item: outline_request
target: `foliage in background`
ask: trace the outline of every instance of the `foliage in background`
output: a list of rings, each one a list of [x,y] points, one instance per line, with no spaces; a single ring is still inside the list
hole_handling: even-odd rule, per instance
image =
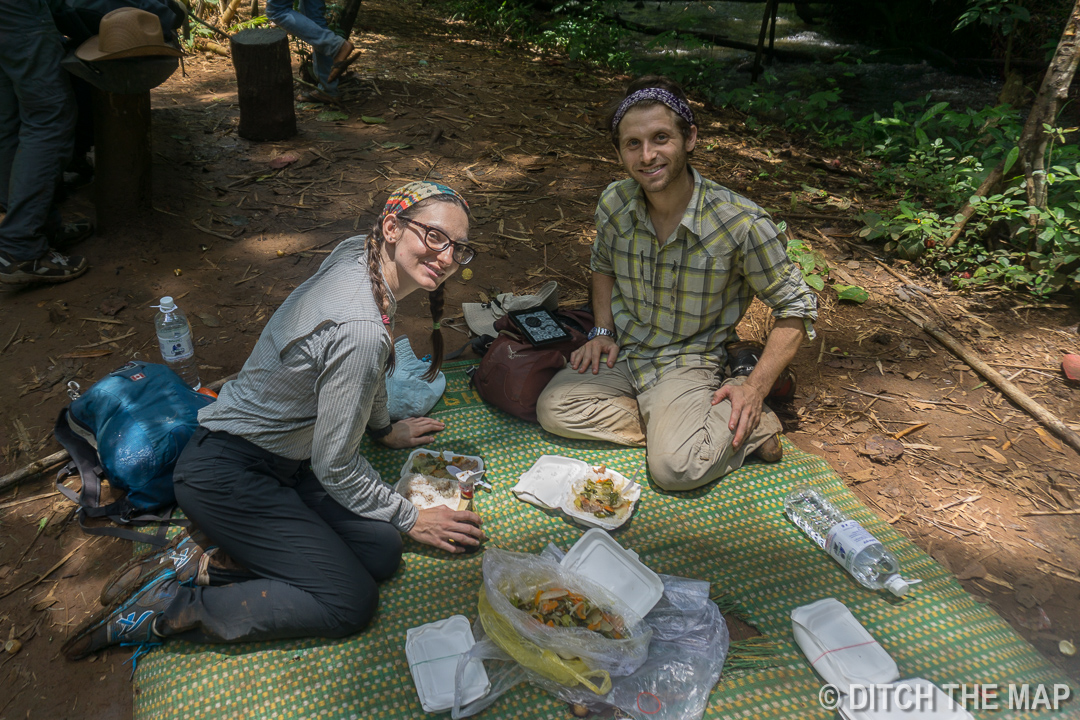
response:
[[[825,288],[825,279],[830,272],[824,256],[802,240],[797,238],[788,239],[787,252],[792,261],[800,267],[803,277],[807,284],[819,292]]]
[[[707,58],[685,52],[702,46],[701,41],[674,30],[658,35],[633,55],[625,32],[610,17],[614,7],[599,0],[570,0],[544,16],[527,0],[448,0],[456,15],[518,41],[633,74],[658,73],[671,77],[715,105],[734,108],[746,114],[745,126],[763,135],[776,128],[806,135],[825,147],[845,147],[861,151],[880,167],[874,174],[875,185],[898,199],[894,211],[885,215],[866,213],[862,236],[885,244],[887,250],[951,275],[959,286],[1000,283],[1042,296],[1063,289],[1080,288],[1080,148],[1065,141],[1070,129],[1059,129],[1047,163],[1050,198],[1047,211],[1028,206],[1022,181],[1014,166],[1022,123],[1020,111],[1008,106],[953,110],[948,103],[925,100],[895,104],[889,113],[878,112],[857,119],[841,102],[861,60],[843,55],[783,82],[767,70],[756,85],[733,87],[729,70]],[[1034,19],[1029,9],[1037,0],[929,0],[898,0],[889,4],[871,3],[857,12],[888,14],[874,21],[895,31],[909,23],[924,29],[937,23],[945,41],[961,44],[970,33],[1008,37],[1010,51],[1019,46],[1030,57]],[[985,175],[1004,158],[1012,173],[1003,192],[975,200],[976,216],[956,243],[946,248],[957,211],[973,196]],[[793,240],[788,250],[812,286],[822,290],[828,269],[822,258],[800,240]],[[1070,3],[1064,0],[1039,0],[1046,14],[1066,16]],[[1022,45],[1013,46],[1012,39],[1028,31]]]

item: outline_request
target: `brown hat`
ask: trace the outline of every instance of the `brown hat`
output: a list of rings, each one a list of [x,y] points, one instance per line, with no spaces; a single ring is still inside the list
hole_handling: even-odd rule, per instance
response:
[[[179,56],[183,54],[179,49],[165,43],[159,18],[155,14],[133,7],[124,7],[111,11],[102,17],[99,28],[99,34],[89,38],[76,50],[75,55],[82,60],[91,61],[107,60],[131,57],[164,55]]]

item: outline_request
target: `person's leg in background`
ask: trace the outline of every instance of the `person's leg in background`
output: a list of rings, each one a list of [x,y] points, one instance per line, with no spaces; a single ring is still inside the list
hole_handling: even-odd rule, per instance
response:
[[[75,119],[74,102],[66,74],[59,65],[63,56],[62,43],[43,0],[28,0],[30,4],[9,15],[5,12],[5,24],[0,33],[0,138],[0,199],[6,211],[0,223],[0,283],[25,284],[36,282],[61,282],[79,277],[89,266],[81,256],[68,258],[49,249],[49,237],[60,232],[61,222],[54,202],[64,168],[70,157]],[[0,2],[1,13],[10,0]]]
[[[319,81],[320,89],[330,97],[336,97],[338,90],[338,80],[331,81],[328,79],[334,63],[346,48],[347,40],[329,30],[325,15],[325,0],[301,0],[300,11],[294,10],[292,0],[267,0],[266,7],[267,17],[277,25],[309,45],[312,49],[314,70]],[[351,51],[352,45],[348,43],[347,51]]]

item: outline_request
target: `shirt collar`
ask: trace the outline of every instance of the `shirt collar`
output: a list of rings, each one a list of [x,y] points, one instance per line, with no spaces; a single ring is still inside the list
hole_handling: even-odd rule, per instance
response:
[[[679,224],[684,227],[696,237],[701,237],[701,213],[697,212],[701,204],[701,197],[703,190],[703,178],[695,168],[689,165],[693,180],[693,192]],[[638,183],[637,189],[629,204],[629,208],[637,221],[643,224],[648,221],[648,215],[647,206],[643,189]]]

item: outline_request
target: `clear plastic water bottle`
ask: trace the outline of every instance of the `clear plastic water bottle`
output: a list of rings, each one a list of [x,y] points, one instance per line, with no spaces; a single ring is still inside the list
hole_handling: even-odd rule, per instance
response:
[[[849,518],[811,486],[803,485],[793,490],[785,499],[785,512],[790,520],[836,560],[864,587],[874,590],[886,589],[899,597],[907,593],[910,582],[899,575],[899,564],[895,556],[884,547],[882,543],[856,521]]]
[[[154,307],[160,310],[155,317],[155,327],[162,356],[168,366],[194,390],[200,389],[201,385],[198,373],[198,364],[195,357],[193,340],[190,325],[185,315],[176,305],[171,295],[160,298],[159,305]]]

